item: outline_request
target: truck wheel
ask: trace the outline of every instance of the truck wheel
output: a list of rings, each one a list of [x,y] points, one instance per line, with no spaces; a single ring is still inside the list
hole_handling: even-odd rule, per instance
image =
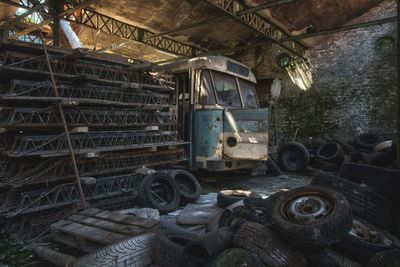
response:
[[[371,188],[367,186],[360,186],[360,185],[334,175],[332,175],[322,172],[316,172],[314,175],[310,185],[327,187],[337,191],[345,196],[351,205],[353,213],[357,216],[362,218],[383,229],[391,231],[395,228],[394,222],[395,222],[394,211],[391,202],[376,192]]]
[[[196,200],[200,195],[202,190],[201,187],[200,183],[198,181],[195,176],[193,176],[190,172],[183,170],[173,170],[169,172],[170,176],[174,179],[178,186],[178,190],[180,193],[183,200],[191,202],[192,201]]]
[[[162,213],[167,213],[176,209],[179,205],[181,196],[177,188],[178,187],[175,181],[171,177],[168,173],[164,172],[157,172],[146,176],[142,181],[139,188],[139,198],[140,204],[144,207],[148,207],[158,209]]]
[[[362,263],[367,263],[371,257],[375,255],[376,253],[395,248],[395,244],[398,242],[395,237],[388,233],[359,218],[355,218],[353,221],[352,227],[343,240],[335,245],[335,248],[341,253],[349,258]]]
[[[225,208],[236,202],[243,200],[248,197],[258,198],[262,197],[258,194],[254,192],[243,190],[223,190],[218,193],[217,198],[218,205],[223,208]]]
[[[387,198],[400,199],[400,196],[398,192],[398,188],[400,188],[400,171],[398,170],[378,167],[369,165],[353,163],[344,163],[341,167],[339,172],[339,176],[359,184],[365,184],[370,186],[376,190],[379,193]]]
[[[331,189],[322,187],[311,186],[299,188],[289,191],[279,197],[276,201],[271,213],[272,226],[279,235],[288,242],[299,247],[309,248],[332,245],[342,240],[350,229],[352,224],[353,217],[350,205],[346,198],[341,194]]]
[[[393,250],[384,251],[379,253],[378,253],[371,258],[367,266],[370,267],[400,267],[400,249],[395,249]]]
[[[281,147],[278,153],[278,163],[281,168],[285,171],[292,172],[304,171],[309,164],[310,160],[310,155],[306,147],[300,143],[296,142],[292,142],[284,145]]]
[[[301,267],[306,266],[306,262],[303,256],[295,249],[289,246],[281,240],[270,230],[264,226],[256,223],[246,222],[238,229],[233,238],[232,244],[237,247],[240,247],[248,250],[256,254],[263,262],[266,266],[287,267]]]
[[[329,162],[331,163],[340,164],[343,162],[344,156],[344,152],[340,145],[341,144],[339,144],[335,142],[330,142],[323,145],[318,149],[317,154],[317,158],[323,161]]]

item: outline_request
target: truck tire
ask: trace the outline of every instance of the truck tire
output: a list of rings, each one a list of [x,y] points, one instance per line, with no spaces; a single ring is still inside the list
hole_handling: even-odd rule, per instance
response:
[[[236,202],[243,200],[248,197],[258,198],[262,197],[258,194],[254,192],[243,190],[223,190],[218,193],[217,198],[217,202],[218,204],[221,208],[225,208]]]
[[[341,167],[339,172],[339,176],[359,184],[365,184],[372,187],[379,193],[385,197],[394,199],[398,200],[400,199],[400,195],[398,192],[398,188],[400,188],[400,171],[398,170],[378,167],[369,165],[353,163],[344,163]]]
[[[316,172],[314,175],[310,185],[315,186],[321,186],[330,188],[343,194],[349,202],[352,208],[353,214],[370,222],[376,226],[389,231],[393,231],[395,227],[395,214],[391,202],[376,192],[371,188],[367,186],[357,184],[343,178],[323,172]]]
[[[315,163],[315,167],[322,170],[330,172],[338,172],[340,168],[340,164],[329,162],[323,160],[319,158],[316,158],[314,159]]]
[[[246,222],[238,229],[233,238],[232,243],[234,246],[246,249],[256,254],[266,266],[283,267],[301,267],[306,266],[306,262],[303,256],[295,249],[289,246],[281,240],[270,230],[264,226],[256,223]]]
[[[344,158],[344,152],[342,148],[339,143],[334,142],[330,142],[323,145],[318,149],[317,154],[317,158],[323,161],[329,162],[331,163],[340,164],[343,162]]]
[[[182,200],[189,202],[196,200],[200,195],[202,191],[201,185],[200,184],[194,175],[193,176],[190,172],[183,170],[171,170],[169,173],[172,178],[174,179],[178,186],[178,191],[180,192]]]
[[[278,163],[281,168],[285,171],[291,172],[295,172],[304,171],[309,164],[310,160],[310,155],[306,147],[300,143],[294,142],[283,145],[279,150],[278,155]]]
[[[380,167],[386,168],[392,165],[395,159],[393,156],[393,154],[385,152],[378,152],[368,155],[365,161],[366,164],[375,166]]]
[[[374,255],[370,260],[367,266],[370,267],[400,267],[400,249],[393,249],[395,250],[390,250],[381,252]]]
[[[373,256],[377,253],[387,250],[393,249],[398,241],[395,237],[388,233],[383,230],[377,228],[371,224],[364,220],[357,218],[353,219],[353,225],[351,229],[347,234],[343,240],[335,245],[336,250],[341,253],[345,256],[353,260],[366,264],[370,259]]]
[[[171,177],[168,173],[164,172],[156,172],[146,176],[142,181],[139,187],[139,199],[141,206],[153,208],[158,209],[162,213],[167,213],[172,211],[179,206],[181,196],[177,188],[178,187],[175,181]]]
[[[283,239],[297,247],[310,248],[332,245],[342,240],[350,229],[352,225],[353,216],[350,205],[346,198],[340,193],[325,187],[310,186],[298,188],[287,192],[279,197],[275,203],[271,213],[272,227]]]

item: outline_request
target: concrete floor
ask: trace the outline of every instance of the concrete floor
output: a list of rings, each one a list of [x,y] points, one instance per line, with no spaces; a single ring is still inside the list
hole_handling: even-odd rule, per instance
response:
[[[203,189],[203,193],[217,192],[221,190],[228,189],[236,189],[249,190],[258,193],[264,197],[264,198],[269,196],[280,190],[289,190],[303,186],[307,186],[310,182],[311,178],[307,176],[299,174],[285,174],[278,176],[269,176],[251,177],[244,175],[239,175],[232,177],[223,177],[219,180],[213,183],[202,184]]]

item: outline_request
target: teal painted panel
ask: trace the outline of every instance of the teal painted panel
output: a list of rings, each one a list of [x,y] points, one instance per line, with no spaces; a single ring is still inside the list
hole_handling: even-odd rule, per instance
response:
[[[196,110],[194,118],[195,122],[194,131],[194,142],[195,154],[196,158],[198,157],[202,157],[210,159],[221,159],[222,152],[221,150],[222,146],[223,122],[223,110]]]

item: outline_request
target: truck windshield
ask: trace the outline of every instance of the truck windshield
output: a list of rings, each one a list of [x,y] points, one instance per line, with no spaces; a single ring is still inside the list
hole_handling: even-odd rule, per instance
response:
[[[222,106],[230,107],[241,108],[241,103],[239,93],[236,82],[235,77],[230,75],[218,72],[212,72],[213,77],[214,81],[218,104]]]
[[[255,90],[254,84],[244,80],[240,79],[239,78],[239,83],[240,91],[242,96],[244,108],[258,108],[258,103]]]

